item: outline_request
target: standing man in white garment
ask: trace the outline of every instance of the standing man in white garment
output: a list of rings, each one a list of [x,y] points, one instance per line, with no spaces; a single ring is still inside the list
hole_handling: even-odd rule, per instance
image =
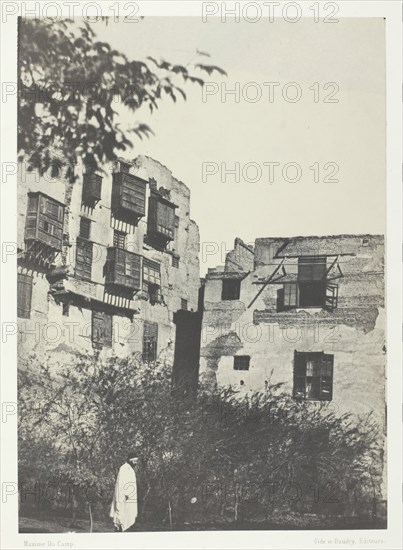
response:
[[[137,482],[135,470],[139,460],[135,452],[130,452],[125,463],[120,467],[116,482],[114,496],[110,511],[110,516],[114,523],[116,531],[124,532],[134,525],[138,514],[138,503]]]

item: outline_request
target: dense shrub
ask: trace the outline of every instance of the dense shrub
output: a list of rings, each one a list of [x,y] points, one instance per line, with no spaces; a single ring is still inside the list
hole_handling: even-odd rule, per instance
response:
[[[332,404],[299,403],[283,393],[281,386],[271,386],[264,393],[242,396],[229,389],[211,392],[200,388],[197,400],[184,399],[171,389],[171,371],[163,364],[145,365],[135,359],[101,361],[96,357],[78,356],[74,362],[52,371],[35,359],[19,371],[19,477],[23,509],[65,511],[106,520],[118,469],[125,460],[128,449],[136,448],[141,460],[139,477],[140,523],[156,527],[171,524],[176,527],[186,524],[205,526],[222,522],[262,521],[274,518],[287,518],[290,513],[348,515],[355,514],[355,503],[372,502],[379,498],[382,463],[382,436],[371,418],[361,419],[337,415]],[[26,493],[35,489],[35,496]]]

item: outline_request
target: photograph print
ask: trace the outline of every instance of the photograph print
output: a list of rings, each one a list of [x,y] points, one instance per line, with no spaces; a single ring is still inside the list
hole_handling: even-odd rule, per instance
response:
[[[386,54],[384,17],[341,18],[334,15],[301,17],[292,10],[273,18],[252,11],[224,18],[219,3],[209,2],[198,17],[133,15],[92,17],[18,17],[18,200],[17,204],[18,430],[18,494],[19,534],[69,534],[188,531],[327,530],[387,529],[386,336],[385,279],[386,189]]]

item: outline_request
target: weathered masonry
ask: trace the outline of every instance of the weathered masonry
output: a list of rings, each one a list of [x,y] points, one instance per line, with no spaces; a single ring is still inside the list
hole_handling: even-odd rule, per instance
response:
[[[71,178],[71,170],[64,170],[62,159],[43,178],[35,173],[24,173],[19,183],[18,220],[18,296],[19,356],[27,359],[31,352],[46,355],[48,361],[66,361],[65,354],[78,352],[93,354],[95,350],[105,357],[112,354],[123,357],[135,354],[148,363],[159,359],[172,364],[176,331],[174,314],[185,309],[190,314],[198,309],[199,275],[199,229],[190,216],[190,193],[188,187],[173,177],[170,170],[149,157],[137,157],[134,161],[118,160],[111,169],[98,170],[93,167],[75,167],[75,176]]]
[[[201,343],[200,377],[205,384],[230,386],[243,392],[266,389],[271,384],[283,383],[286,391],[297,399],[321,402],[332,401],[332,407],[341,413],[363,414],[373,411],[382,426],[385,418],[385,377],[384,240],[381,235],[342,235],[325,237],[258,238],[253,247],[245,245],[240,239],[236,239],[234,250],[227,255],[225,267],[209,270],[205,281],[203,325]]]

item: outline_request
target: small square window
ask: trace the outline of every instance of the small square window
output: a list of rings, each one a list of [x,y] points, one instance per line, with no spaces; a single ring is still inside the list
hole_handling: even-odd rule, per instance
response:
[[[181,301],[181,309],[184,310],[188,310],[188,300],[182,298]]]
[[[234,356],[234,370],[241,370],[245,371],[249,370],[250,362],[250,356]]]
[[[61,175],[61,170],[62,166],[61,162],[55,159],[53,159],[51,165],[51,178],[54,179],[60,179],[62,174]]]
[[[179,268],[179,257],[177,256],[172,256],[172,266],[176,268]]]
[[[238,279],[224,279],[222,282],[222,300],[239,300],[240,296],[240,289],[241,281]]]
[[[113,239],[113,243],[114,247],[120,248],[122,249],[126,248],[126,236],[127,234],[123,232],[114,230],[114,234]]]
[[[90,234],[91,220],[87,218],[81,217],[80,220],[80,227],[79,236],[85,239],[90,239]]]

